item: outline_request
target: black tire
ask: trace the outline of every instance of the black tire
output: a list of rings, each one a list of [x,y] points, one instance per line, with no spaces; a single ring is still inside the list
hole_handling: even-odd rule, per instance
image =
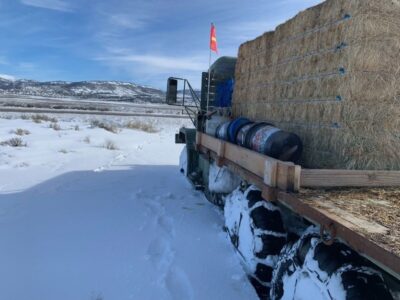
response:
[[[325,245],[320,239],[320,235],[314,228],[310,228],[297,242],[289,242],[282,251],[273,276],[271,290],[271,299],[280,299],[283,297],[287,299],[295,298],[302,293],[301,289],[302,283],[306,281],[314,287],[317,292],[320,291],[318,299],[375,300],[392,300],[393,298],[382,276],[367,260],[363,258],[344,244],[337,242],[330,246]],[[316,297],[312,292],[312,288],[308,288],[309,297]]]
[[[223,209],[224,205],[224,196],[226,196],[226,194],[223,194],[211,192],[207,189],[205,189],[204,192],[205,195],[207,200],[214,205],[220,208],[221,209]]]
[[[245,191],[238,189],[231,194],[226,198],[224,210],[226,219],[226,226],[232,243],[240,255],[244,264],[248,271],[249,277],[258,294],[261,299],[269,299],[270,289],[273,271],[279,255],[283,247],[286,243],[287,237],[283,224],[279,208],[270,202],[265,201],[260,194],[262,192],[252,186]]]

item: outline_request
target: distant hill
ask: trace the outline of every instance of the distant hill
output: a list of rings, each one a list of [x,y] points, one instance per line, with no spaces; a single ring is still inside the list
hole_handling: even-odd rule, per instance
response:
[[[0,77],[0,95],[18,95],[61,98],[78,98],[87,99],[92,98],[108,100],[136,102],[139,103],[143,102],[160,103],[165,102],[165,92],[158,89],[125,82],[113,81],[93,81],[71,82],[60,81],[42,82],[31,80],[12,80]]]

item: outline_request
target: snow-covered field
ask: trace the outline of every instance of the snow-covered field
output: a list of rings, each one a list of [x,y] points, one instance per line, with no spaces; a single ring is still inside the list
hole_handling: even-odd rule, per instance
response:
[[[115,133],[93,126],[92,117],[56,116],[57,122],[43,121],[36,123],[29,118],[21,119],[19,115],[3,114],[0,119],[0,147],[0,299],[17,300],[141,299],[253,299],[257,298],[223,229],[223,216],[217,209],[207,202],[201,193],[195,191],[180,173],[177,164],[182,145],[174,145],[174,134],[181,125],[188,124],[185,120],[156,119],[152,120],[135,118],[134,124],[151,124],[144,129],[152,132],[123,128],[130,119],[114,118],[95,118],[110,126]],[[12,147],[5,144],[13,137],[21,138],[22,147]],[[28,130],[29,134],[20,136],[15,133],[24,134],[23,130]]]

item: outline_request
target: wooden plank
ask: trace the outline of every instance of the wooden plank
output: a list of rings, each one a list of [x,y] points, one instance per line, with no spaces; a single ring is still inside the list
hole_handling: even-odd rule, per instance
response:
[[[297,165],[295,165],[294,176],[294,191],[297,192],[300,190],[301,184],[301,170],[302,170],[301,166]]]
[[[197,132],[197,136],[198,134],[200,137],[201,145],[214,152],[217,153],[219,145],[219,144],[223,142],[223,141],[216,139],[206,134],[200,133],[202,132]]]
[[[344,241],[351,247],[396,277],[400,275],[400,258],[369,239],[353,227],[358,226],[366,227],[370,223],[356,220],[343,212],[314,207],[301,200],[294,194],[283,192],[266,184],[266,181],[271,184],[276,181],[277,188],[298,189],[300,185],[313,184],[310,186],[347,186],[367,184],[366,186],[376,185],[400,185],[400,172],[382,171],[360,171],[338,170],[314,170],[304,169],[291,163],[285,163],[238,146],[203,135],[201,139],[200,151],[209,155],[215,160],[219,157],[217,153],[221,154],[224,150],[222,162],[229,169],[262,190],[263,198],[270,201],[278,201],[305,218],[314,223],[334,228],[337,237]],[[276,170],[274,181],[274,170]]]
[[[217,153],[216,151],[217,155],[221,158],[224,158],[225,152],[225,147],[226,143],[222,142],[218,144]]]
[[[265,185],[263,185],[262,189],[261,187],[262,193],[262,198],[267,201],[276,201],[277,199],[277,195],[278,193],[276,188],[272,188]]]
[[[202,134],[199,134],[199,132],[196,132],[196,147],[199,147],[202,143]]]
[[[275,188],[269,187],[265,185],[262,178],[247,170],[231,161],[224,158],[222,161],[224,166],[225,166],[232,172],[239,176],[244,180],[251,184],[253,184],[259,188],[262,192],[265,197],[263,198],[269,201],[276,201],[277,191]],[[210,155],[210,157],[216,161],[218,161],[218,157],[215,152],[209,151],[209,149],[203,146],[199,146],[199,150],[206,155]]]
[[[201,132],[197,132],[196,141],[209,150],[215,152],[221,158],[217,161],[222,164],[222,157],[247,170],[263,179],[265,184],[271,187],[276,187],[285,191],[297,191],[302,187],[383,187],[400,186],[400,171],[376,171],[354,170],[314,169],[303,169],[299,166],[289,162],[284,162],[247,149],[215,138]]]
[[[249,171],[262,179],[266,178],[266,184],[272,187],[276,187],[286,191],[297,191],[300,180],[300,174],[299,170],[300,166],[296,166],[290,162],[284,162],[233,144],[215,138],[200,132],[196,133],[201,136],[200,140],[202,146],[216,153],[220,158],[216,160],[218,164],[221,164],[221,156],[222,157]]]
[[[250,171],[255,174],[261,178],[265,177],[264,176],[265,162],[266,160],[264,156],[255,152],[249,150],[232,144],[230,144],[225,147],[225,157],[236,164]]]
[[[381,267],[397,278],[400,278],[400,257],[388,251],[370,239],[366,237],[360,232],[348,225],[352,225],[340,216],[331,213],[323,209],[318,209],[299,199],[296,195],[283,192],[278,192],[277,201],[283,204],[293,211],[315,224],[326,225],[324,226],[330,225],[335,228],[337,237],[344,241],[352,248],[369,259],[377,263]]]
[[[277,182],[277,187],[282,190],[295,192],[299,190],[300,186],[300,174],[301,167],[292,163],[288,163],[282,164],[283,163],[278,163]]]
[[[264,177],[264,183],[269,186],[272,187],[276,187],[277,185],[277,179],[278,163],[275,161],[270,160],[266,160],[265,162]]]
[[[354,170],[345,170],[323,169],[301,169],[300,183],[301,187],[383,187],[400,186],[400,171],[376,171]]]

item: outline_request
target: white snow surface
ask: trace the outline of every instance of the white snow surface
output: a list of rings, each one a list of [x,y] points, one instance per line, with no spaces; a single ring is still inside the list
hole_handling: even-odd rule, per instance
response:
[[[185,145],[181,151],[179,159],[179,166],[181,173],[182,173],[186,176],[188,171],[187,168],[187,148]]]
[[[0,143],[16,136],[12,131],[19,128],[29,130],[31,134],[21,137],[28,146],[20,147],[0,146],[0,299],[14,300],[125,299],[258,299],[248,280],[223,230],[223,218],[220,212],[205,200],[201,193],[195,191],[179,171],[178,162],[182,145],[174,145],[174,134],[185,121],[173,120],[141,120],[150,122],[160,130],[156,134],[124,128],[117,134],[98,128],[90,128],[90,117],[57,116],[61,130],[49,129],[49,122],[35,123],[30,119],[22,120],[16,115],[10,115],[11,119],[0,118]],[[111,140],[119,150],[108,150],[103,146]],[[122,123],[121,119],[109,117],[108,122]]]

